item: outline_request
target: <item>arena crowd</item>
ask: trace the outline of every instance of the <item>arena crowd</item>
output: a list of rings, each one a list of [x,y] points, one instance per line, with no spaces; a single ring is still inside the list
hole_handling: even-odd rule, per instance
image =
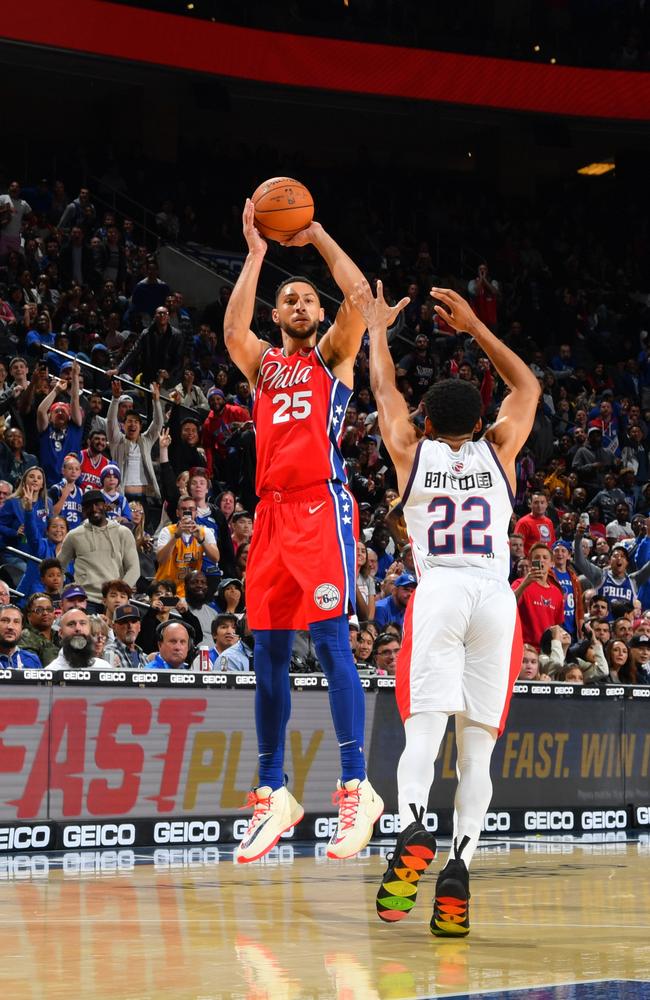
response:
[[[255,508],[255,444],[250,387],[224,351],[223,324],[228,288],[201,313],[159,275],[155,247],[146,244],[132,220],[98,208],[88,187],[69,193],[63,181],[9,182],[0,203],[0,666],[15,668],[51,665],[251,670],[252,644],[246,621],[246,565]],[[493,209],[484,212],[489,260],[478,257],[471,278],[446,271],[443,282],[466,295],[481,320],[526,359],[540,381],[541,395],[533,432],[517,463],[517,489],[511,535],[511,584],[516,594],[526,644],[520,677],[532,681],[550,678],[590,684],[650,683],[650,476],[648,462],[650,384],[645,229],[632,221],[621,253],[589,239],[591,220],[579,218],[580,244],[573,244],[571,219],[557,203],[545,223],[520,225]],[[356,361],[354,398],[346,414],[342,447],[359,512],[357,615],[350,619],[350,638],[360,672],[394,675],[406,605],[417,584],[391,463],[383,447],[368,373],[368,347],[365,341]],[[482,395],[485,425],[496,420],[506,388],[468,335],[454,335],[434,311],[428,289],[441,281],[429,243],[405,232],[395,236],[376,227],[383,244],[361,254],[369,279],[380,277],[391,296],[411,299],[391,340],[398,384],[420,429],[424,426],[423,395],[432,381],[449,376],[474,382]],[[467,210],[450,198],[430,224],[447,231],[467,225]],[[296,672],[319,669],[308,633],[298,633],[292,660]],[[167,201],[157,215],[161,239],[181,239],[183,224]],[[307,252],[299,267],[330,293],[330,278]],[[256,332],[279,343],[268,310],[259,307]],[[233,225],[220,233],[238,251],[242,242]]]

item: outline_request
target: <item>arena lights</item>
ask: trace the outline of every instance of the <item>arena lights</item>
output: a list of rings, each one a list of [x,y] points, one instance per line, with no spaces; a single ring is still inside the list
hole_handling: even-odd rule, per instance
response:
[[[585,176],[601,176],[615,170],[615,163],[613,159],[605,161],[595,162],[578,169],[578,174]]]
[[[533,51],[538,54],[541,50],[541,46],[539,44],[535,44],[533,47]]]

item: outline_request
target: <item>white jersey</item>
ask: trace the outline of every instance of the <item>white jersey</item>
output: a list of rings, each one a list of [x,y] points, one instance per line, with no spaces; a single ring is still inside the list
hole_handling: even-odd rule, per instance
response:
[[[444,442],[422,438],[418,446],[410,476],[402,500],[405,518],[418,578],[428,569],[441,566],[478,569],[507,581],[510,568],[508,533],[513,504],[512,491],[492,446],[485,439],[475,442],[466,442],[457,452]]]

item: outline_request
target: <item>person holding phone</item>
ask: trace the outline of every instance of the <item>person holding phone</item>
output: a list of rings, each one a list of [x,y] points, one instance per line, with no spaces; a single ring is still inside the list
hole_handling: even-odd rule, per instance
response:
[[[196,522],[197,508],[196,501],[188,495],[180,495],[177,508],[178,522],[167,526],[160,532],[156,548],[158,567],[156,574],[156,580],[169,579],[175,583],[178,596],[185,597],[185,579],[191,571],[200,569],[205,557],[217,565],[219,558],[219,549],[212,529]]]
[[[523,642],[539,648],[543,633],[553,625],[563,625],[565,615],[563,590],[551,573],[553,561],[550,549],[542,543],[535,543],[530,550],[531,569],[525,577],[516,579],[511,585],[517,602],[522,629]]]

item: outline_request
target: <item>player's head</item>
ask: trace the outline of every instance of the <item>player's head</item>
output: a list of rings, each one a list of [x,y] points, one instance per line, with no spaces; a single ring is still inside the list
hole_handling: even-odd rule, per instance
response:
[[[481,418],[482,400],[479,392],[472,383],[458,379],[446,379],[432,385],[424,395],[424,401],[426,416],[430,426],[426,427],[427,433],[432,433],[434,437],[445,436],[459,437],[469,435],[481,429]]]
[[[273,320],[288,337],[297,340],[308,340],[314,336],[324,318],[324,311],[321,307],[318,291],[314,284],[307,278],[300,276],[292,276],[281,283],[277,288]]]

